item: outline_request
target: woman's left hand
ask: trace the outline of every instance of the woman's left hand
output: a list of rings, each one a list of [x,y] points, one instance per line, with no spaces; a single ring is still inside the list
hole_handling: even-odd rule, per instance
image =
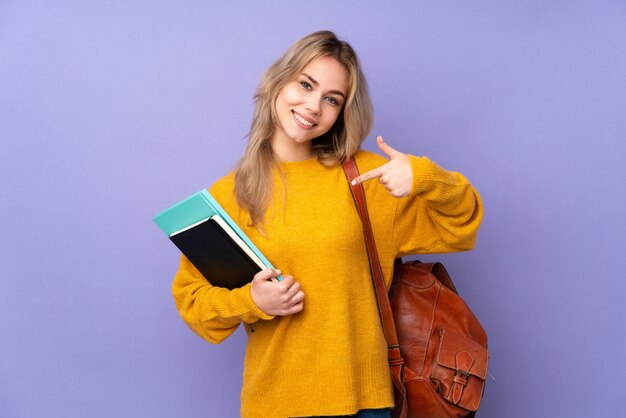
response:
[[[408,196],[411,191],[413,183],[413,173],[409,156],[394,149],[383,141],[382,137],[378,135],[377,140],[379,148],[391,159],[387,163],[363,174],[354,179],[352,183],[353,185],[377,178],[378,180],[386,189],[393,196],[398,198]]]

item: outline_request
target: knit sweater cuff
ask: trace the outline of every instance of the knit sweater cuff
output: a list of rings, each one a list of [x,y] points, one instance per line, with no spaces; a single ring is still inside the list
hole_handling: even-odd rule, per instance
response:
[[[409,155],[413,174],[413,184],[411,196],[415,195],[432,188],[433,186],[433,182],[442,182],[450,184],[454,184],[455,180],[453,173],[443,169],[426,157],[420,157]]]
[[[459,193],[467,186],[467,182],[461,174],[454,172],[445,170],[426,157],[417,157],[409,154],[413,175],[413,184],[410,196],[420,195],[433,205],[442,208],[455,203],[459,197]]]
[[[232,292],[234,299],[238,301],[244,307],[250,312],[250,316],[254,319],[251,321],[245,321],[251,323],[252,323],[259,319],[270,320],[275,317],[272,315],[268,315],[258,307],[252,298],[251,293],[251,284],[247,284],[240,288],[234,289]]]

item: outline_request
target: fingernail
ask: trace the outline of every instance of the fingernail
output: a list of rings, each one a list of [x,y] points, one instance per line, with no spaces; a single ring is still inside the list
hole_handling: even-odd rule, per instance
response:
[[[280,275],[281,273],[281,271],[277,269],[275,269],[275,272]]]
[[[350,183],[353,185],[356,185],[356,180],[354,180]]]

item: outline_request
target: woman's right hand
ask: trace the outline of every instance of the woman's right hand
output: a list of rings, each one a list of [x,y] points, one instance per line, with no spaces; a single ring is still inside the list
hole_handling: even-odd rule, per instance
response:
[[[278,270],[270,269],[264,269],[255,275],[251,283],[250,292],[254,303],[264,312],[269,315],[275,315],[284,316],[294,314],[303,310],[303,304],[304,294],[300,289],[300,284],[296,282],[293,276],[283,275],[283,281],[274,283],[271,279],[276,277],[282,273]]]

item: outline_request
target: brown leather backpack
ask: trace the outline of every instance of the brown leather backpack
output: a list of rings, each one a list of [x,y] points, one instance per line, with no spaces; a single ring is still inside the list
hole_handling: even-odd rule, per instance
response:
[[[400,350],[404,358],[403,379],[407,395],[409,417],[465,417],[478,409],[484,388],[488,361],[487,336],[481,324],[458,294],[447,272],[441,263],[422,263],[415,261],[396,265],[389,295]],[[397,405],[401,405],[403,400],[396,397]]]
[[[487,336],[479,321],[458,294],[447,272],[441,263],[421,263],[417,261],[404,263],[400,260],[396,260],[391,288],[387,294],[368,214],[363,187],[359,185],[350,187],[362,222],[383,329],[388,345],[388,355],[395,395],[394,417],[407,418],[454,418],[473,417],[480,404],[484,388],[488,361]],[[358,168],[352,159],[342,163],[349,182],[358,175]]]

